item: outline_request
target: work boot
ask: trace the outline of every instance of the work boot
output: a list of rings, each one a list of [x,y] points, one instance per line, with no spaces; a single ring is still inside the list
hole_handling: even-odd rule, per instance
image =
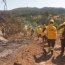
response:
[[[46,56],[47,53],[45,49],[43,48],[44,53]]]
[[[47,54],[48,52],[49,54],[51,50],[49,46]]]
[[[59,56],[63,56],[63,52],[61,52]]]
[[[14,65],[23,65],[20,63],[14,62]]]
[[[51,50],[51,55],[53,55],[53,50]]]

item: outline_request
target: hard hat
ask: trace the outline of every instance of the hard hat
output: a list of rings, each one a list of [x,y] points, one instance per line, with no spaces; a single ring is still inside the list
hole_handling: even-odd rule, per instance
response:
[[[61,27],[65,26],[65,22],[64,21],[61,25],[60,23],[60,27]]]
[[[54,23],[54,20],[52,19],[51,18],[50,23]]]
[[[46,24],[43,24],[43,27],[46,27]]]
[[[40,28],[40,26],[37,27]]]
[[[62,24],[65,25],[65,22]]]
[[[43,26],[46,26],[46,24],[43,24]]]

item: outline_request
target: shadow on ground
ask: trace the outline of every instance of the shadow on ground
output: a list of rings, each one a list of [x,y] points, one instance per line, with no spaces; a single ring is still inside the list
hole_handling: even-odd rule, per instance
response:
[[[54,56],[52,59],[52,63],[56,64],[57,65],[65,65],[65,56],[59,56],[61,55],[57,56],[54,60]]]
[[[60,51],[61,49],[61,47],[57,48],[55,48],[55,51]]]
[[[50,54],[51,55],[44,54],[40,57],[38,59],[35,55],[33,56],[36,63],[40,63],[40,62],[49,60],[50,59],[52,55]]]

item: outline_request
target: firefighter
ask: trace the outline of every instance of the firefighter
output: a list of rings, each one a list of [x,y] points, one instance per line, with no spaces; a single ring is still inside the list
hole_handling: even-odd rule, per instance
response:
[[[65,41],[65,22],[64,22],[61,27],[60,30],[61,28],[61,51],[60,55],[62,56],[64,53]]]
[[[47,27],[45,23],[43,26],[42,34],[43,42],[46,43],[47,41],[46,29]]]
[[[54,47],[55,45],[55,41],[57,37],[57,30],[55,26],[54,25],[54,21],[55,20],[51,19],[48,26],[47,27],[47,31],[48,43],[48,52],[51,52],[52,56],[53,54]]]
[[[31,36],[35,35],[34,34],[34,30],[31,26],[30,28]]]
[[[37,31],[38,38],[41,37],[42,31],[42,30],[41,26],[38,26]]]
[[[44,47],[42,35],[42,31],[43,31],[42,27],[38,26],[37,32],[38,36],[38,40],[40,44],[43,44],[42,47],[42,48],[44,52],[45,55],[46,53],[46,49],[45,51]]]

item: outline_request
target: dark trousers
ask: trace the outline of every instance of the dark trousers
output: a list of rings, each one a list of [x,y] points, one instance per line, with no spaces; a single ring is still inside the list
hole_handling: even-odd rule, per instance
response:
[[[38,38],[41,37],[41,34],[38,34]]]
[[[61,39],[61,52],[63,55],[64,51],[65,43],[65,39]]]
[[[48,39],[46,35],[45,35],[41,38],[43,38],[43,42],[47,42]]]
[[[48,47],[53,47],[54,49],[55,43],[55,39],[48,39]]]

